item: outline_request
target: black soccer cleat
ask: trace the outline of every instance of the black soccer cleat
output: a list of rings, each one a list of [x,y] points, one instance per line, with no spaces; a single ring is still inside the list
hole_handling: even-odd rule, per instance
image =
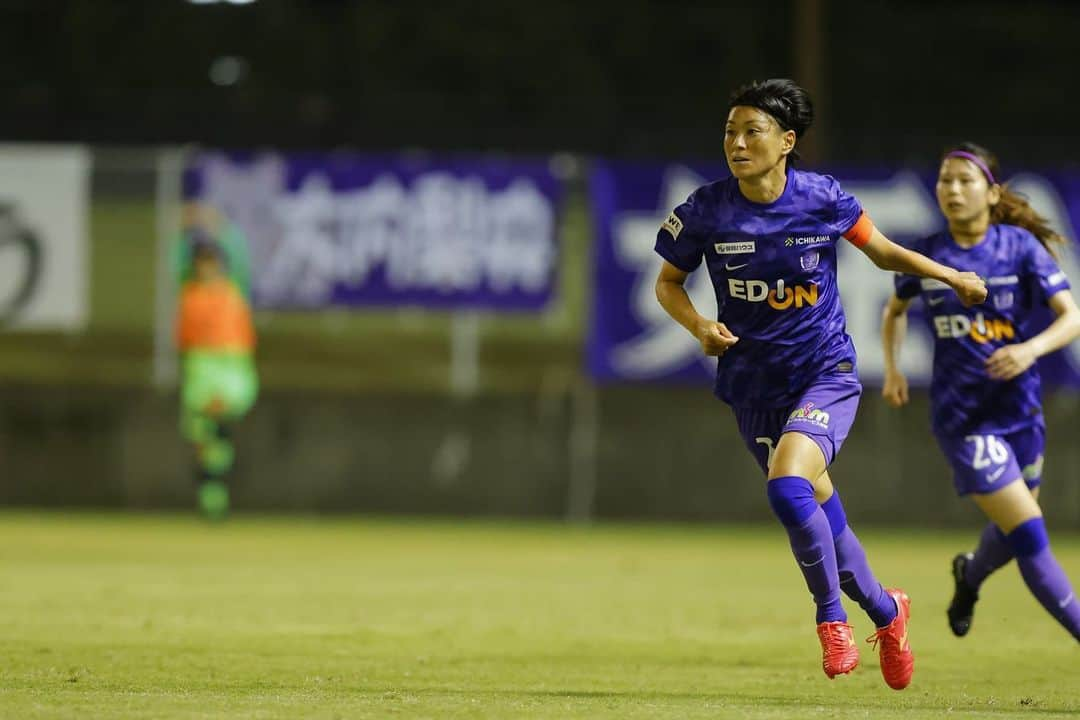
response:
[[[952,565],[952,572],[954,580],[954,594],[947,611],[948,621],[953,634],[959,637],[965,636],[971,628],[974,610],[974,606],[978,599],[978,592],[970,588],[965,580],[965,573],[966,565],[975,557],[970,553],[960,553],[953,558]]]

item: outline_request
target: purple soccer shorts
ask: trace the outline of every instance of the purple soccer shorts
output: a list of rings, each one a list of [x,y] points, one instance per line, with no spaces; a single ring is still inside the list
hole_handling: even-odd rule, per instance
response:
[[[954,487],[959,495],[992,493],[1021,478],[1031,488],[1038,486],[1041,480],[1045,442],[1045,430],[1040,424],[1009,433],[979,433],[962,436],[935,436],[953,470]]]
[[[791,407],[767,409],[734,408],[740,434],[761,469],[767,474],[772,455],[782,434],[788,432],[799,432],[813,440],[822,449],[827,467],[834,460],[849,432],[855,417],[862,388],[855,372],[838,372],[821,376],[811,383]]]

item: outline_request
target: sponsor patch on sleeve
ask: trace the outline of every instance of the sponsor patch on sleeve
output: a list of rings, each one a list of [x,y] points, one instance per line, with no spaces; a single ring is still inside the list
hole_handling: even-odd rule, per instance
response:
[[[683,223],[673,211],[662,224],[660,229],[667,230],[672,236],[676,241],[683,228]]]

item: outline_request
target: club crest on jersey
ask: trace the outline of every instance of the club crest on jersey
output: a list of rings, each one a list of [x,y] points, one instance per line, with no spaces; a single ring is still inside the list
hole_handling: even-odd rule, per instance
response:
[[[1011,291],[1002,291],[994,294],[993,303],[996,308],[1000,310],[1011,308],[1014,303],[1014,293]]]
[[[783,279],[777,281],[774,287],[770,287],[767,282],[761,280],[728,278],[728,292],[730,297],[754,303],[766,302],[774,309],[779,310],[798,309],[803,307],[816,305],[819,298],[819,287],[815,282],[804,285],[788,286]]]
[[[815,407],[813,402],[807,402],[805,405],[794,410],[789,416],[788,423],[799,421],[806,422],[816,425],[822,428],[827,428],[830,420],[830,414],[820,409]]]
[[[800,265],[803,270],[808,271],[817,267],[819,263],[820,257],[819,251],[811,250],[800,256]]]
[[[674,240],[677,240],[683,228],[683,223],[673,211],[662,224],[661,229],[666,230],[671,234]]]

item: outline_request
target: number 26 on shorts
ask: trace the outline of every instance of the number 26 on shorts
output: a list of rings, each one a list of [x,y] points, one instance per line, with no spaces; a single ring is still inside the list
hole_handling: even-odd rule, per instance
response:
[[[971,466],[976,470],[981,470],[993,464],[998,465],[1007,461],[1009,457],[1009,448],[994,435],[971,435],[964,438],[966,442],[974,443],[974,451]]]

